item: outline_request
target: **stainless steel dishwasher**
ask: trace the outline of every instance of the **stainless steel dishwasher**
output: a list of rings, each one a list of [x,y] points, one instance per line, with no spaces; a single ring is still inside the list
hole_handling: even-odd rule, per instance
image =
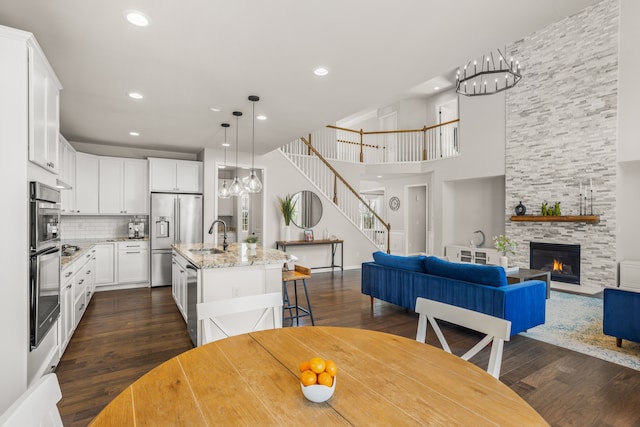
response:
[[[187,273],[187,285],[186,290],[187,294],[186,298],[187,302],[187,329],[193,344],[197,347],[198,324],[196,307],[197,303],[197,287],[198,283],[197,276],[198,270],[192,263],[187,263],[186,267]]]

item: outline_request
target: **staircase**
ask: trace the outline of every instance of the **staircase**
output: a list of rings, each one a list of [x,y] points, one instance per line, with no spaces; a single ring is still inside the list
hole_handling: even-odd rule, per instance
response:
[[[305,138],[299,138],[280,148],[281,153],[341,211],[372,243],[382,250],[390,254],[390,224],[384,221],[330,163],[329,160],[368,164],[422,162],[458,156],[460,152],[458,133],[459,119],[437,125],[409,130],[381,131],[366,132],[333,126],[328,126],[310,134]]]
[[[303,175],[321,192],[336,205],[341,212],[375,245],[390,254],[390,247],[389,236],[390,224],[384,222],[380,217],[357,192],[311,144],[312,134],[309,134],[308,139],[300,138],[280,148],[280,150]]]

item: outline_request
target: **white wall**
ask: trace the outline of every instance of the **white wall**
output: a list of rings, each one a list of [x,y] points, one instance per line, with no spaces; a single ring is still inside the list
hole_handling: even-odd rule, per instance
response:
[[[496,177],[466,180],[450,182],[452,198],[453,223],[451,239],[444,244],[468,245],[474,237],[473,233],[477,230],[482,230],[485,235],[486,240],[483,247],[493,248],[492,236],[504,234],[505,225],[504,220],[505,191],[504,176]]]
[[[618,202],[617,206],[618,212],[617,249],[618,261],[623,260],[640,260],[640,226],[638,226],[638,212],[640,212],[640,199],[638,196],[638,186],[640,183],[640,161],[621,163],[618,176],[619,182],[617,194]]]
[[[0,336],[2,340],[2,362],[0,366],[0,414],[27,388],[27,356],[29,343],[28,302],[28,195],[27,146],[28,142],[27,107],[26,49],[23,43],[7,39],[0,35],[0,56],[2,60],[2,77],[0,81],[0,159],[0,179],[5,184],[2,191],[3,207],[0,211],[0,231],[4,244],[0,245],[0,265],[2,273],[2,298],[0,298]]]
[[[637,42],[640,38],[640,3],[636,0],[622,0],[620,8],[620,30],[618,86],[618,158],[619,164],[617,194],[617,261],[631,259],[640,260],[640,230],[637,213],[640,212],[640,199],[637,195],[640,181],[640,110],[640,87],[637,83],[637,73],[640,68],[640,55],[638,55]]]
[[[618,118],[619,122],[618,139],[618,161],[627,161],[640,160],[640,109],[640,86],[638,82],[637,74],[640,67],[640,55],[638,55],[638,40],[640,40],[640,3],[636,0],[622,0],[620,8],[620,37],[618,65]]]

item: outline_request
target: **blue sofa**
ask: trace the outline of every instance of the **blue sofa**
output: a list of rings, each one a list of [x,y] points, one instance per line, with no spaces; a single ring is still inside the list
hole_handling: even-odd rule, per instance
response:
[[[420,256],[404,257],[377,252],[373,254],[374,261],[362,263],[361,287],[362,293],[414,311],[417,297],[423,297],[484,313],[511,321],[511,334],[513,335],[545,323],[546,284],[542,281],[534,280],[508,285],[503,267],[496,266],[456,263],[449,262],[432,256]]]
[[[640,342],[640,293],[636,291],[628,290],[621,288],[604,288],[603,313],[603,331],[605,335],[616,337],[616,343],[618,347],[621,347],[623,339],[636,342]]]

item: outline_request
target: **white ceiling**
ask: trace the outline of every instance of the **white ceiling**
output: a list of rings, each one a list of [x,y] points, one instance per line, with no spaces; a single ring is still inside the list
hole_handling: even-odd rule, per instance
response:
[[[205,147],[218,148],[223,139],[222,122],[231,122],[230,138],[235,136],[233,110],[244,112],[239,131],[241,151],[251,151],[251,105],[246,96],[260,95],[255,114],[267,114],[269,120],[256,122],[256,152],[267,152],[309,132],[363,110],[370,110],[406,95],[416,96],[413,88],[440,76],[472,58],[511,42],[594,3],[599,0],[460,0],[456,1],[404,0],[382,2],[367,0],[325,0],[318,2],[295,0],[101,0],[0,0],[0,24],[34,33],[62,83],[61,106],[61,130],[68,140],[197,153]],[[138,29],[124,20],[123,11],[134,9],[142,12],[151,18],[151,26]],[[312,73],[319,64],[328,68],[331,74],[321,79]],[[134,101],[125,95],[132,90],[145,94],[144,100]],[[210,112],[210,106],[220,107],[222,112]],[[142,134],[132,138],[128,133],[135,130]]]

